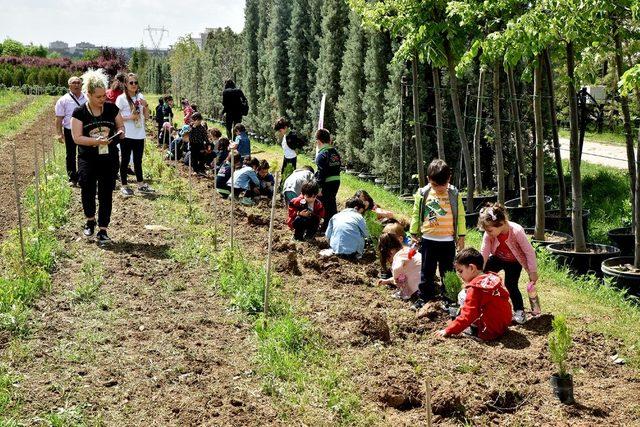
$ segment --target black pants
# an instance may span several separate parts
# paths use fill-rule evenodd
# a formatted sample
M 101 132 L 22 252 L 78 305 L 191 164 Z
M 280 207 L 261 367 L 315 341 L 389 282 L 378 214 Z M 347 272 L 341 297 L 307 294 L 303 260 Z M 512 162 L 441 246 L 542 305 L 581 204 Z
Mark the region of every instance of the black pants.
M 309 237 L 313 237 L 318 230 L 319 222 L 319 218 L 313 214 L 312 216 L 308 217 L 297 216 L 293 221 L 294 233 L 294 238 L 297 240 L 303 240 L 305 236 Z
M 129 162 L 132 152 L 133 154 L 133 163 L 137 182 L 139 183 L 143 182 L 142 161 L 144 150 L 144 139 L 132 139 L 126 138 L 119 142 L 121 148 L 120 177 L 122 185 L 127 185 L 127 174 Z
M 296 157 L 289 159 L 285 158 L 287 157 L 283 157 L 283 162 L 281 170 L 281 174 L 283 175 L 287 165 L 290 164 L 293 166 L 293 170 L 295 170 L 297 166 L 297 157 Z
M 324 222 L 322 226 L 322 231 L 325 231 L 329 221 L 337 212 L 337 203 L 336 199 L 337 195 L 340 185 L 340 181 L 334 181 L 330 182 L 325 182 L 321 187 L 322 195 L 318 197 L 324 206 L 325 212 Z
M 419 285 L 419 293 L 422 299 L 427 301 L 433 299 L 437 296 L 438 292 L 436 288 L 435 278 L 436 270 L 438 270 L 442 280 L 446 272 L 454 270 L 453 264 L 455 256 L 455 241 L 449 241 L 441 242 L 422 238 L 421 249 L 421 259 L 422 263 L 421 272 L 421 277 Z
M 96 189 L 98 194 L 99 209 L 98 216 L 98 227 L 108 227 L 110 220 L 112 210 L 113 184 L 114 180 L 113 173 L 113 166 L 114 160 L 117 156 L 117 153 L 106 155 L 100 155 L 89 158 L 78 157 L 78 172 L 83 209 L 86 218 L 91 218 L 95 217 L 96 211 Z
M 71 130 L 64 128 L 64 135 L 66 154 L 66 168 L 69 181 L 78 181 L 77 164 L 77 146 L 74 141 L 72 135 Z
M 162 140 L 162 133 L 163 123 L 155 123 L 157 124 L 157 128 L 158 142 L 160 144 Z
M 485 272 L 492 272 L 497 273 L 503 269 L 505 273 L 505 283 L 506 287 L 509 292 L 514 311 L 520 310 L 524 310 L 523 298 L 518 286 L 518 284 L 522 269 L 520 263 L 516 261 L 512 262 L 505 261 L 495 256 L 490 256 L 485 266 Z
M 231 114 L 227 113 L 226 114 L 225 121 L 227 133 L 227 138 L 231 141 L 233 141 L 232 134 L 232 130 L 235 125 L 236 124 L 241 123 L 242 119 L 242 116 L 235 116 Z

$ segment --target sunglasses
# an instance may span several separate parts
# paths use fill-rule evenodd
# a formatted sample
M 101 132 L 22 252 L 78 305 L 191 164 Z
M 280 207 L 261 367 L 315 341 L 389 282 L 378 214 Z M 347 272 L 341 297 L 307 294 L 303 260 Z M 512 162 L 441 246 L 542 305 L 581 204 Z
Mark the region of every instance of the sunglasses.
M 138 81 L 131 81 L 127 83 L 130 85 L 138 85 Z

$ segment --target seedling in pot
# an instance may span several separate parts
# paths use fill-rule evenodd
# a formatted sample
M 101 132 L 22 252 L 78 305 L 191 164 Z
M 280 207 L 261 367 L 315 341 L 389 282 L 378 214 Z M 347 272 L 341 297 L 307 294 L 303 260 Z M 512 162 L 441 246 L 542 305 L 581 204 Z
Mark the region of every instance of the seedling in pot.
M 566 360 L 567 361 L 569 351 L 572 345 L 571 332 L 568 327 L 564 316 L 558 316 L 552 321 L 553 330 L 549 337 L 549 349 L 551 359 L 557 368 L 557 372 L 551 376 L 550 380 L 555 395 L 562 403 L 569 404 L 574 404 L 572 375 L 568 373 Z
M 462 281 L 456 273 L 452 271 L 448 271 L 450 272 L 446 272 L 443 280 L 445 293 L 445 296 L 449 302 L 448 307 L 449 313 L 452 319 L 457 316 L 459 307 L 457 303 L 458 295 L 462 289 Z

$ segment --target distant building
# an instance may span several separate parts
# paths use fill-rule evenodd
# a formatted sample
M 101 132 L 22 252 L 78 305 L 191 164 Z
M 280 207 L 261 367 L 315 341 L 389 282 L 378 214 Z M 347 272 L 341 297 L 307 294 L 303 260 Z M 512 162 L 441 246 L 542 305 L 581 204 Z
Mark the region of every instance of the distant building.
M 49 50 L 65 50 L 69 48 L 69 47 L 68 43 L 61 41 L 56 41 L 49 43 Z
M 80 42 L 75 45 L 75 49 L 78 50 L 84 50 L 93 49 L 97 48 L 97 46 L 91 43 L 85 42 Z
M 195 38 L 197 37 L 192 38 L 192 39 L 201 50 L 204 49 L 209 33 L 213 32 L 218 29 L 216 28 L 206 28 L 205 31 L 199 34 L 199 37 Z

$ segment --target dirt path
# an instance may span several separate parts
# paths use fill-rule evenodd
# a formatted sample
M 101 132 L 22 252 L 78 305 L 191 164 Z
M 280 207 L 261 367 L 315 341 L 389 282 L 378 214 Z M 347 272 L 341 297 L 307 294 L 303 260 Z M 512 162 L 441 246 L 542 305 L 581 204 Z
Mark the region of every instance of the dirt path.
M 18 222 L 15 198 L 15 192 L 13 184 L 12 152 L 10 142 L 16 141 L 16 152 L 18 176 L 18 185 L 21 193 L 34 176 L 34 145 L 34 141 L 38 143 L 39 156 L 42 155 L 40 144 L 44 139 L 46 149 L 49 155 L 53 141 L 54 125 L 53 101 L 50 108 L 46 111 L 25 130 L 9 140 L 0 137 L 0 180 L 0 241 L 4 236 L 6 231 L 14 228 Z M 59 155 L 63 155 L 63 147 L 57 147 Z
M 626 148 L 620 145 L 604 144 L 596 142 L 585 141 L 583 149 L 582 160 L 585 162 L 607 166 L 619 169 L 628 169 L 627 162 Z M 570 141 L 566 138 L 560 138 L 561 152 L 561 158 L 569 160 L 570 156 Z

